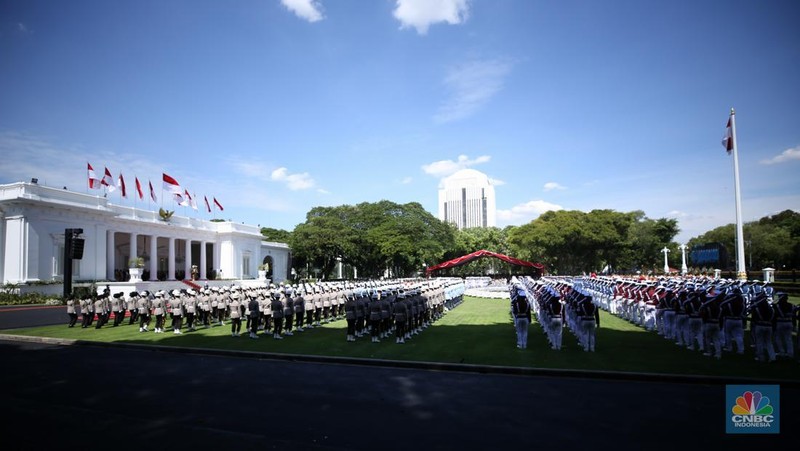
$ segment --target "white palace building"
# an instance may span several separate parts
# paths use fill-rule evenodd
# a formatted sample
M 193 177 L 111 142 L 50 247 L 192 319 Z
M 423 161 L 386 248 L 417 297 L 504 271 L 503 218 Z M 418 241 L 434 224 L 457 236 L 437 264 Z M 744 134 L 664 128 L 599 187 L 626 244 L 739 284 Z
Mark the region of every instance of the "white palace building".
M 59 282 L 63 280 L 65 229 L 82 229 L 85 242 L 82 260 L 73 260 L 73 281 L 131 285 L 128 272 L 130 258 L 140 257 L 144 262 L 144 280 L 178 283 L 191 278 L 192 266 L 196 265 L 200 281 L 238 280 L 258 282 L 258 265 L 269 263 L 272 281 L 276 283 L 287 279 L 291 267 L 289 246 L 282 243 L 265 242 L 257 226 L 174 216 L 164 221 L 157 212 L 112 204 L 107 198 L 25 182 L 0 185 L 0 278 L 3 284 L 21 284 L 43 282 Z

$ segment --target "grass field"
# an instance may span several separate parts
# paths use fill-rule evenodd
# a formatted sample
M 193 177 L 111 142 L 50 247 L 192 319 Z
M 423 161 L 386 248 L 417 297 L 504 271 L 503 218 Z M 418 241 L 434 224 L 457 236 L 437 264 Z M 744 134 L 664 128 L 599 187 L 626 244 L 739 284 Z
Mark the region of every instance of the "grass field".
M 246 333 L 237 338 L 231 337 L 229 324 L 177 335 L 168 332 L 163 334 L 139 333 L 137 326 L 123 325 L 115 328 L 108 325 L 101 329 L 68 328 L 64 325 L 4 331 L 8 334 L 125 343 L 298 354 L 357 357 L 364 358 L 565 369 L 579 369 L 741 377 L 764 379 L 799 380 L 800 365 L 795 361 L 781 361 L 765 364 L 754 361 L 753 349 L 749 348 L 743 356 L 727 353 L 719 361 L 688 350 L 605 312 L 601 312 L 601 326 L 597 332 L 597 352 L 585 353 L 570 332 L 565 328 L 562 351 L 551 350 L 539 324 L 534 320 L 529 333 L 528 349 L 520 350 L 515 347 L 515 333 L 508 311 L 508 300 L 468 298 L 463 304 L 404 345 L 395 344 L 394 339 L 375 344 L 365 337 L 354 343 L 345 341 L 345 321 L 341 320 L 299 333 L 279 341 L 263 335 L 259 340 L 248 339 Z

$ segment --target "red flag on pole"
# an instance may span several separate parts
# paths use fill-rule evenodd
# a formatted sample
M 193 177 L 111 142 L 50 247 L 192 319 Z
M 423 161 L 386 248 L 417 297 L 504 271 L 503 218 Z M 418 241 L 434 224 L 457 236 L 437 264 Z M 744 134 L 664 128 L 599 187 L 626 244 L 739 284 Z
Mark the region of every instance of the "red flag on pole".
M 182 195 L 182 191 L 180 186 L 176 180 L 165 173 L 162 173 L 163 183 L 163 189 L 167 191 L 173 195 L 173 199 L 180 205 L 184 205 L 184 200 Z
M 211 208 L 207 198 L 208 197 L 204 195 L 204 199 L 208 214 L 209 213 L 211 213 Z
M 114 185 L 113 177 L 107 167 L 105 169 L 105 173 L 100 183 L 108 188 L 108 192 L 113 192 L 116 188 Z
M 91 164 L 87 163 L 88 177 L 88 187 L 91 189 L 99 189 L 101 180 L 97 178 L 96 174 Z
M 732 124 L 730 116 L 726 128 L 725 133 L 722 140 L 722 144 L 726 149 L 727 153 L 730 155 L 733 148 L 733 139 Z
M 118 178 L 117 185 L 121 191 L 121 195 L 123 198 L 127 198 L 127 194 L 125 182 L 122 173 L 120 173 Z
M 150 193 L 150 196 L 153 202 L 157 203 L 157 198 L 152 184 L 151 181 L 148 181 Z
M 213 197 L 213 203 L 221 210 L 219 211 L 224 211 L 224 209 L 222 205 L 217 201 L 215 197 Z
M 138 177 L 135 177 L 135 183 L 136 191 L 140 200 L 143 200 L 143 193 L 141 185 L 139 179 L 138 181 Z

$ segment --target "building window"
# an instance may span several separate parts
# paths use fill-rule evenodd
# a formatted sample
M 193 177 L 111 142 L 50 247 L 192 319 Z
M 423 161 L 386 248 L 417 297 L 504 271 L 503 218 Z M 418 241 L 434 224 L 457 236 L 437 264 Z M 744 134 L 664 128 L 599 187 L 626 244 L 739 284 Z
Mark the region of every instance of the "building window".
M 249 255 L 244 255 L 242 261 L 242 276 L 243 278 L 247 277 L 251 277 L 250 264 L 250 255 L 248 254 Z

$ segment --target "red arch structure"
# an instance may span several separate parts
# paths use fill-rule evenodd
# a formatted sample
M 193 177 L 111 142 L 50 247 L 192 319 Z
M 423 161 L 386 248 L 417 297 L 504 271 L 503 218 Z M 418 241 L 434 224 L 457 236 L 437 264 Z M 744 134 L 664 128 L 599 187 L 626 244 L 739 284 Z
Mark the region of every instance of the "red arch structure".
M 446 261 L 426 269 L 426 275 L 430 275 L 434 271 L 460 266 L 478 258 L 489 257 L 494 257 L 514 265 L 533 268 L 543 272 L 544 268 L 544 265 L 538 263 L 534 263 L 518 259 L 505 255 L 485 250 L 481 250 L 447 261 Z

